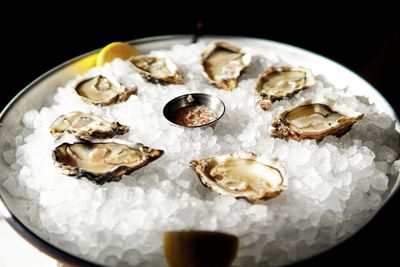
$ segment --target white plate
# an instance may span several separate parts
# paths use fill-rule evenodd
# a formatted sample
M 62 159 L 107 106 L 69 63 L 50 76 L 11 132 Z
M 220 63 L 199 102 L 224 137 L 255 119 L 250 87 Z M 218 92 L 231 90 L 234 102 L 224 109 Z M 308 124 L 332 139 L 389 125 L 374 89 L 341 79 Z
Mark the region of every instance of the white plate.
M 0 249 L 1 253 L 0 260 L 0 266 L 7 267 L 34 266 L 49 267 L 53 267 L 57 266 L 57 262 L 45 254 L 33 247 L 28 243 L 20 236 L 0 217 Z
M 375 103 L 380 110 L 387 113 L 396 118 L 394 110 L 377 90 L 360 77 L 348 69 L 328 59 L 311 52 L 293 46 L 271 41 L 251 38 L 235 37 L 218 37 L 209 36 L 200 38 L 200 41 L 208 42 L 222 39 L 243 47 L 248 47 L 257 53 L 270 57 L 279 56 L 285 61 L 293 65 L 300 65 L 311 69 L 316 74 L 322 74 L 333 84 L 338 87 L 347 87 L 356 94 L 369 97 L 371 101 Z M 0 149 L 4 151 L 14 147 L 14 137 L 18 135 L 22 128 L 21 119 L 23 114 L 30 109 L 38 109 L 50 103 L 57 87 L 61 86 L 68 80 L 76 76 L 82 69 L 82 59 L 96 51 L 87 54 L 60 65 L 37 79 L 13 99 L 0 116 L 0 122 L 3 126 L 0 131 Z M 83 262 L 76 262 L 77 258 L 68 254 L 60 248 L 47 244 L 45 240 L 49 240 L 49 236 L 34 225 L 31 225 L 26 215 L 27 206 L 25 201 L 12 196 L 0 186 L 0 210 L 12 226 L 17 229 L 19 233 L 39 247 L 47 252 L 57 256 L 68 262 L 78 264 Z M 140 52 L 145 53 L 157 49 L 167 49 L 176 44 L 190 44 L 191 36 L 179 35 L 177 36 L 166 36 L 141 39 L 132 42 Z M 397 177 L 390 180 L 388 191 L 383 197 L 383 206 L 400 185 Z M 5 180 L 10 169 L 9 165 L 0 156 L 0 166 L 2 175 L 0 175 L 0 185 Z

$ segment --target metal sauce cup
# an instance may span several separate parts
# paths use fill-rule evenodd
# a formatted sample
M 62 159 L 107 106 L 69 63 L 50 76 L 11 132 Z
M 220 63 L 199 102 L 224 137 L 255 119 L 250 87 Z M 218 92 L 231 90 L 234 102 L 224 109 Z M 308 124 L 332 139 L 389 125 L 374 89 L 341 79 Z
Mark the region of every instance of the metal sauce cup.
M 163 113 L 164 117 L 172 124 L 176 126 L 188 128 L 205 128 L 210 127 L 214 128 L 219 119 L 224 115 L 225 111 L 225 106 L 223 102 L 217 97 L 212 95 L 201 93 L 193 93 L 191 94 L 187 94 L 179 96 L 171 100 L 164 106 Z M 174 123 L 174 115 L 179 109 L 190 106 L 194 106 L 195 105 L 203 105 L 211 109 L 217 113 L 217 118 L 213 121 L 209 123 L 201 125 L 193 126 L 186 126 Z

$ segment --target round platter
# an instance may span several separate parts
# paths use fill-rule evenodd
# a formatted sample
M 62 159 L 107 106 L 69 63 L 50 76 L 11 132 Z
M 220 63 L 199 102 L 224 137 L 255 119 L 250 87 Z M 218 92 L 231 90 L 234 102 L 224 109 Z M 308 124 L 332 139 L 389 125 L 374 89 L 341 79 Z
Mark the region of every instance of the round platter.
M 288 45 L 271 41 L 251 38 L 222 36 L 204 36 L 198 40 L 206 43 L 217 40 L 225 40 L 239 46 L 248 47 L 258 53 L 271 58 L 278 56 L 283 60 L 293 65 L 305 66 L 311 69 L 315 75 L 322 74 L 333 84 L 338 88 L 348 87 L 354 94 L 366 96 L 375 103 L 379 110 L 388 114 L 397 121 L 396 115 L 393 109 L 377 90 L 360 77 L 348 69 L 328 59 L 308 51 Z M 14 98 L 1 113 L 0 118 L 1 127 L 0 134 L 0 146 L 2 151 L 15 149 L 15 136 L 19 135 L 23 127 L 22 118 L 24 113 L 32 109 L 38 109 L 51 103 L 52 98 L 56 92 L 56 88 L 63 85 L 82 71 L 82 60 L 98 51 L 92 51 L 60 65 L 46 73 L 31 83 Z M 69 253 L 51 243 L 51 238 L 37 227 L 31 224 L 26 215 L 28 206 L 26 201 L 12 196 L 4 188 L 0 186 L 0 211 L 11 226 L 26 239 L 41 250 L 63 262 L 75 265 L 97 265 L 87 259 L 83 259 Z M 143 54 L 159 49 L 168 49 L 177 44 L 189 44 L 192 36 L 186 35 L 177 35 L 175 36 L 165 36 L 148 38 L 136 40 L 130 42 Z M 388 189 L 383 196 L 382 207 L 400 186 L 397 178 L 389 179 Z M 0 179 L 0 184 L 4 182 L 11 170 L 9 164 L 0 156 L 0 165 L 2 172 Z

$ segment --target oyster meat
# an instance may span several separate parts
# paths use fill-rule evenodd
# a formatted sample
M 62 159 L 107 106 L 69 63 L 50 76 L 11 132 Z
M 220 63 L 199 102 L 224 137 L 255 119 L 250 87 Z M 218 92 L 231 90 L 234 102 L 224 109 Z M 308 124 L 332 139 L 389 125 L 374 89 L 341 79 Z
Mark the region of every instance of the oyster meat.
M 173 63 L 171 59 L 167 57 L 160 57 L 145 55 L 139 55 L 141 56 L 136 56 L 129 59 L 134 67 L 143 78 L 149 81 L 154 83 L 167 84 L 183 84 L 184 79 L 175 63 Z
M 247 153 L 242 152 L 216 156 L 191 161 L 190 165 L 195 171 L 203 185 L 216 192 L 221 194 L 228 195 L 238 198 L 245 198 L 252 203 L 259 203 L 265 200 L 275 197 L 287 188 L 287 183 L 284 168 L 281 162 L 277 159 L 271 160 L 265 160 L 252 153 Z
M 271 127 L 271 136 L 283 139 L 293 139 L 298 141 L 304 139 L 313 139 L 320 141 L 325 137 L 329 135 L 341 136 L 348 132 L 355 123 L 363 118 L 364 114 L 355 111 L 349 107 L 332 99 L 322 98 L 323 99 L 308 100 L 279 114 L 275 119 Z
M 221 41 L 209 44 L 202 54 L 202 64 L 205 76 L 210 83 L 221 89 L 228 90 L 232 90 L 236 88 L 238 83 L 238 79 L 244 70 L 251 62 L 251 55 L 240 48 Z
M 280 100 L 286 97 L 290 97 L 302 90 L 307 88 L 315 84 L 315 80 L 313 75 L 310 70 L 304 68 L 280 67 L 268 67 L 260 74 L 257 80 L 256 85 L 256 91 L 259 99 L 258 102 L 263 109 L 266 110 L 270 109 L 274 101 Z
M 75 92 L 85 101 L 92 104 L 104 106 L 118 103 L 126 101 L 130 96 L 136 92 L 136 87 L 129 88 L 124 86 L 118 82 L 115 78 L 110 75 L 97 75 L 97 76 L 86 78 L 81 79 L 83 80 L 78 81 L 74 87 Z
M 98 184 L 103 184 L 112 181 L 119 181 L 123 175 L 128 174 L 147 165 L 162 156 L 164 152 L 162 150 L 158 150 L 139 144 L 133 146 L 112 142 L 100 142 L 96 143 L 84 142 L 79 142 L 71 144 L 64 143 L 54 149 L 52 155 L 54 161 L 56 166 L 61 169 L 64 174 L 71 176 L 86 177 L 91 181 Z
M 85 140 L 100 139 L 108 138 L 112 137 L 116 135 L 123 135 L 129 131 L 129 126 L 122 125 L 118 122 L 111 122 L 98 115 L 92 113 L 74 112 L 68 113 L 70 114 L 60 116 L 54 121 L 50 127 L 50 133 L 57 138 L 65 133 L 72 134 L 77 137 Z

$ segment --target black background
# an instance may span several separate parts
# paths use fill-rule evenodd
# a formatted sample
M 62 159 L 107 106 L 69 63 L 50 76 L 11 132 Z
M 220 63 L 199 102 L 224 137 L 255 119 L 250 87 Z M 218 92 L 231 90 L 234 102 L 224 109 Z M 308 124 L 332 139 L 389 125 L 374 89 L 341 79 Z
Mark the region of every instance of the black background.
M 399 78 L 400 44 L 399 16 L 394 7 L 389 7 L 382 3 L 375 3 L 368 7 L 349 8 L 349 4 L 333 2 L 323 2 L 305 7 L 292 6 L 287 2 L 273 6 L 269 3 L 231 2 L 230 7 L 215 8 L 215 3 L 188 2 L 173 6 L 168 3 L 159 4 L 147 1 L 139 5 L 133 2 L 129 5 L 119 1 L 98 3 L 88 7 L 82 7 L 82 3 L 58 2 L 51 5 L 30 7 L 21 3 L 11 7 L 3 8 L 1 20 L 2 45 L 1 62 L 3 72 L 2 79 L 0 105 L 3 109 L 10 99 L 29 83 L 44 72 L 69 59 L 112 42 L 129 40 L 149 36 L 182 33 L 194 33 L 198 19 L 204 21 L 201 33 L 258 37 L 287 43 L 307 49 L 333 59 L 359 74 L 377 88 L 388 100 L 399 114 L 400 101 L 397 93 L 400 88 Z M 398 193 L 379 213 L 376 218 L 352 238 L 334 249 L 295 266 L 342 266 L 361 265 L 393 266 L 397 260 L 400 221 L 397 215 L 400 199 Z

